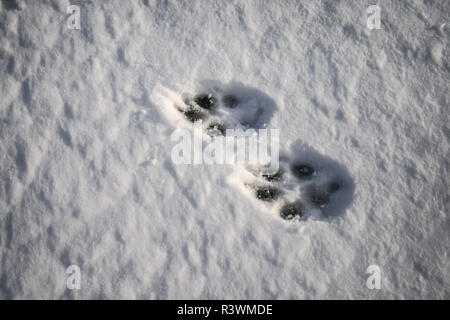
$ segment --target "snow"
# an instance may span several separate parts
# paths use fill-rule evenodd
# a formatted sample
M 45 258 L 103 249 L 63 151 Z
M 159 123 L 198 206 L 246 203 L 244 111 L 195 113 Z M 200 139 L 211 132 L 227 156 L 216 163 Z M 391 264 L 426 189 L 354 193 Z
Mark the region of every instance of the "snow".
M 15 1 L 0 3 L 0 265 L 0 299 L 91 299 L 95 298 L 140 299 L 228 299 L 421 298 L 450 298 L 448 192 L 449 146 L 448 105 L 449 61 L 448 48 L 450 4 L 446 1 L 376 1 L 381 9 L 381 29 L 368 30 L 366 8 L 375 3 L 363 1 L 77 1 L 81 9 L 81 30 L 67 28 L 69 1 Z M 287 163 L 303 156 L 311 159 L 331 177 L 335 174 L 344 177 L 346 189 L 331 205 L 331 217 L 288 222 L 277 216 L 277 208 L 257 200 L 243 184 L 248 174 L 240 165 L 176 165 L 170 157 L 174 142 L 169 139 L 175 129 L 192 127 L 172 106 L 188 94 L 212 87 L 268 102 L 260 126 L 280 129 L 280 150 Z M 375 263 L 381 269 L 381 290 L 368 290 L 366 268 Z M 68 265 L 79 265 L 81 272 L 81 290 L 69 290 L 66 286 Z

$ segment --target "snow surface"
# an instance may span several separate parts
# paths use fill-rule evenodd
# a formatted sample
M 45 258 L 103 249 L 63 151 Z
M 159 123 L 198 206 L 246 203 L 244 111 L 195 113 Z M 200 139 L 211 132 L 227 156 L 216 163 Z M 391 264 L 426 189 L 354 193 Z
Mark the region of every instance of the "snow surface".
M 43 298 L 47 299 L 138 298 L 275 298 L 279 299 L 334 298 L 450 298 L 449 179 L 449 55 L 448 50 L 450 1 L 376 1 L 381 7 L 381 30 L 366 28 L 367 7 L 375 1 L 82 1 L 72 2 L 81 6 L 81 30 L 69 30 L 67 24 L 69 1 L 2 1 L 0 5 L 0 299 Z M 273 108 L 264 125 L 280 129 L 281 150 L 291 158 L 299 146 L 311 156 L 347 176 L 352 186 L 333 218 L 295 222 L 283 221 L 274 211 L 231 182 L 241 176 L 234 166 L 200 165 L 175 165 L 171 160 L 171 134 L 177 127 L 189 125 L 175 118 L 166 100 L 158 98 L 163 91 L 175 93 L 173 102 L 196 89 L 199 83 L 227 85 L 273 100 Z M 81 267 L 81 290 L 66 289 L 66 268 L 73 263 Z M 381 268 L 381 291 L 366 288 L 366 268 L 374 263 Z

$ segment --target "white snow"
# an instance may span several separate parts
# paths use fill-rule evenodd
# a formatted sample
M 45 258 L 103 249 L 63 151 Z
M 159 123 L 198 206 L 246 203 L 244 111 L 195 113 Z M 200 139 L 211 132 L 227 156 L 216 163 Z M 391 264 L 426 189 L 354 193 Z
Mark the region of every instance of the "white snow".
M 141 1 L 72 1 L 81 7 L 81 30 L 71 30 L 67 26 L 69 0 L 25 1 L 1 1 L 0 7 L 0 299 L 74 299 L 111 298 L 125 299 L 272 298 L 280 299 L 327 298 L 450 298 L 449 179 L 449 56 L 448 52 L 450 1 L 376 1 L 381 9 L 381 29 L 368 30 L 366 9 L 373 1 Z M 274 101 L 260 125 L 280 129 L 280 147 L 289 159 L 304 155 L 348 178 L 348 192 L 337 202 L 333 218 L 293 222 L 281 220 L 275 209 L 257 200 L 238 183 L 246 175 L 230 165 L 175 165 L 171 159 L 171 134 L 178 126 L 191 127 L 171 106 L 187 94 L 194 94 L 202 85 L 229 88 Z M 81 268 L 81 290 L 66 289 L 66 267 L 75 264 Z M 366 285 L 366 267 L 375 264 L 381 268 L 381 290 L 369 290 Z

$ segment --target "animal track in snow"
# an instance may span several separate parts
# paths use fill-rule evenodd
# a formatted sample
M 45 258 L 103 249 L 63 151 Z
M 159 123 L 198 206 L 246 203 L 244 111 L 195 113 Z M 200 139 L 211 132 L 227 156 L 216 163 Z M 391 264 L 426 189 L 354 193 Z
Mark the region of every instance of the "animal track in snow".
M 194 123 L 199 120 L 204 120 L 205 130 L 211 135 L 220 134 L 224 135 L 226 129 L 253 129 L 264 127 L 265 124 L 261 121 L 265 112 L 264 102 L 256 97 L 244 97 L 215 88 L 193 95 L 191 94 L 182 94 L 182 104 L 175 104 L 175 108 L 189 121 Z
M 341 214 L 351 201 L 354 188 L 352 180 L 346 169 L 331 159 L 320 154 L 304 143 L 298 141 L 291 145 L 289 153 L 283 153 L 280 157 L 278 172 L 268 172 L 264 167 L 236 165 L 236 171 L 231 178 L 247 191 L 253 199 L 259 201 L 275 211 L 282 219 L 291 220 L 322 219 Z M 215 136 L 226 135 L 226 129 L 253 129 L 266 128 L 276 108 L 275 102 L 261 91 L 235 83 L 227 86 L 223 86 L 215 82 L 209 82 L 202 85 L 193 92 L 177 94 L 176 93 L 166 94 L 168 101 L 179 116 L 188 122 L 203 121 L 203 128 L 213 140 Z
M 345 168 L 330 159 L 319 154 L 311 148 L 301 142 L 297 142 L 291 148 L 289 155 L 283 154 L 280 158 L 280 166 L 278 171 L 272 174 L 268 174 L 258 168 L 245 168 L 251 175 L 245 175 L 245 185 L 251 189 L 255 197 L 273 207 L 278 213 L 280 217 L 286 220 L 305 220 L 309 218 L 318 219 L 323 219 L 340 214 L 350 202 L 353 194 L 353 183 Z

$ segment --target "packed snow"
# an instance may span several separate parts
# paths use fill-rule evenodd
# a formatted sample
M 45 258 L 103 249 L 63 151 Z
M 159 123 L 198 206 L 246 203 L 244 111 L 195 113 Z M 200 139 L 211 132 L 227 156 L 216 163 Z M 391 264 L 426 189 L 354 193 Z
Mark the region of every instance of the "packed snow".
M 449 144 L 449 41 L 450 1 L 364 1 L 274 1 L 252 0 L 210 1 L 140 0 L 132 1 L 2 0 L 0 10 L 0 299 L 368 299 L 450 299 Z M 235 125 L 244 116 L 253 127 L 279 129 L 280 163 L 286 172 L 294 161 L 307 159 L 325 183 L 337 177 L 343 186 L 330 201 L 326 215 L 313 215 L 307 219 L 284 220 L 279 215 L 279 203 L 269 204 L 257 198 L 245 184 L 255 177 L 241 165 L 175 164 L 170 154 L 177 142 L 170 138 L 176 129 L 194 127 L 176 107 L 188 95 L 198 95 L 203 90 L 230 91 L 243 101 L 243 112 L 224 119 Z M 377 4 L 380 9 L 381 28 L 368 28 L 368 7 Z M 79 266 L 80 289 L 68 287 L 68 266 Z M 80 29 L 70 27 L 73 11 L 66 10 L 71 4 L 80 7 Z M 380 267 L 380 288 L 370 288 L 369 282 L 373 265 Z M 301 192 L 292 180 L 293 199 Z

